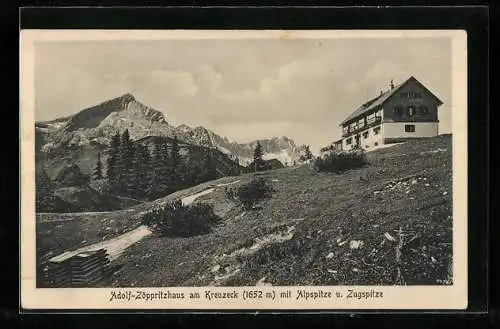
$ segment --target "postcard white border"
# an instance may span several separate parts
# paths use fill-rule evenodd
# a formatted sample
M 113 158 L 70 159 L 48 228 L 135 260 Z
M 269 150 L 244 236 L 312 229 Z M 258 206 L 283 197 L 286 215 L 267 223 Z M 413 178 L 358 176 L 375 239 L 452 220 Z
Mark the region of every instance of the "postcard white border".
M 21 306 L 25 309 L 58 309 L 63 310 L 86 309 L 181 309 L 204 310 L 239 309 L 308 310 L 391 309 L 426 310 L 463 309 L 467 307 L 467 116 L 467 36 L 465 31 L 459 30 L 270 30 L 249 31 L 245 30 L 22 30 L 20 40 L 20 136 L 21 160 L 20 189 L 21 211 L 20 234 L 21 258 L 20 262 L 21 284 Z M 168 290 L 172 292 L 199 292 L 203 297 L 199 299 L 124 300 L 109 302 L 111 291 L 134 292 L 140 289 L 128 288 L 36 288 L 35 211 L 34 106 L 34 41 L 90 40 L 143 40 L 176 39 L 257 39 L 317 38 L 329 39 L 352 38 L 436 38 L 449 37 L 452 41 L 452 95 L 453 201 L 453 286 L 334 286 L 322 287 L 316 286 L 296 287 L 185 287 L 145 288 L 140 290 L 150 293 Z M 258 288 L 265 294 L 273 292 L 277 294 L 289 290 L 327 291 L 344 293 L 349 289 L 368 291 L 373 290 L 383 292 L 384 297 L 364 300 L 337 298 L 308 300 L 300 299 L 220 299 L 209 301 L 203 298 L 205 290 L 216 291 L 237 291 L 241 297 L 244 290 L 254 290 Z

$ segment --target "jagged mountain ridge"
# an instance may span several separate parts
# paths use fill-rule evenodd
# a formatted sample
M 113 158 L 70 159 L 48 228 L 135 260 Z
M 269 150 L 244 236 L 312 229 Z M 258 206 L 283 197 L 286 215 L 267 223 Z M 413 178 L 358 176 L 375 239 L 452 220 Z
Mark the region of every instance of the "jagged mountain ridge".
M 262 145 L 265 160 L 276 159 L 280 161 L 285 166 L 291 165 L 295 162 L 299 162 L 304 148 L 303 146 L 297 146 L 293 140 L 285 136 L 266 139 L 261 139 L 246 143 L 231 142 L 227 137 L 223 137 L 206 128 L 200 126 L 192 128 L 184 124 L 176 127 L 177 134 L 199 145 L 214 148 L 228 155 L 233 159 L 238 159 L 241 165 L 247 165 L 253 161 L 253 153 L 258 142 Z
M 300 148 L 295 145 L 294 141 L 286 137 L 278 137 L 245 143 L 232 142 L 226 137 L 222 137 L 210 130 L 200 126 L 192 128 L 184 124 L 175 127 L 169 124 L 165 114 L 139 102 L 132 94 L 128 93 L 85 109 L 74 115 L 49 121 L 35 123 L 36 131 L 36 143 L 37 155 L 55 153 L 94 145 L 102 148 L 110 144 L 111 136 L 118 131 L 122 132 L 127 128 L 132 139 L 137 140 L 150 136 L 172 137 L 175 135 L 182 141 L 193 145 L 217 149 L 233 160 L 237 159 L 241 165 L 247 165 L 252 161 L 253 151 L 258 141 L 262 145 L 264 153 L 264 160 L 277 159 L 286 166 L 300 161 Z

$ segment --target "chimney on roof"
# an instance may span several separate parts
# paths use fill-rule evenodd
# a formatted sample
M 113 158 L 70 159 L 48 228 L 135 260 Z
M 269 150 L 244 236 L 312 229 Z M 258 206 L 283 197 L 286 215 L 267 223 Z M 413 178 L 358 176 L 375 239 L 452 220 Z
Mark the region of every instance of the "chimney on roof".
M 383 90 L 381 90 L 380 93 L 381 96 L 383 94 Z
M 391 78 L 390 85 L 390 90 L 393 90 L 394 88 L 393 78 L 392 80 Z

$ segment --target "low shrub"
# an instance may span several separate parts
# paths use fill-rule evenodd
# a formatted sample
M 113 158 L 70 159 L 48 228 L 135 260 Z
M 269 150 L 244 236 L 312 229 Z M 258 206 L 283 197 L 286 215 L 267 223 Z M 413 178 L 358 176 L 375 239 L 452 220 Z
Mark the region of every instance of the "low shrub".
M 232 188 L 226 187 L 225 191 L 228 198 L 238 202 L 247 210 L 253 209 L 258 202 L 268 199 L 270 199 L 275 191 L 273 187 L 262 177 L 255 177 L 248 183 L 240 186 L 236 188 Z
M 314 165 L 317 171 L 321 171 L 334 172 L 338 174 L 348 170 L 353 169 L 359 168 L 364 166 L 368 163 L 366 159 L 366 153 L 361 149 L 357 149 L 350 151 L 332 151 L 326 154 L 322 157 L 318 157 L 315 161 Z
M 214 225 L 222 219 L 214 213 L 213 205 L 210 204 L 200 203 L 184 206 L 181 201 L 177 200 L 169 203 L 161 208 L 154 209 L 144 215 L 142 219 L 142 223 L 150 227 L 150 228 L 164 236 L 179 237 L 188 237 L 208 233 L 213 225 Z

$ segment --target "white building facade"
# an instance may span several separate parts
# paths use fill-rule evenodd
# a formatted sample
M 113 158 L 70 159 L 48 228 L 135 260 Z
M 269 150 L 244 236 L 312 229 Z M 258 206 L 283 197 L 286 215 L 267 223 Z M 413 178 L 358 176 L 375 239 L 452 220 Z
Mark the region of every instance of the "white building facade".
M 340 124 L 342 131 L 342 138 L 332 144 L 336 150 L 350 150 L 355 148 L 370 149 L 381 145 L 405 141 L 411 139 L 433 137 L 439 135 L 438 107 L 443 104 L 439 99 L 417 80 L 413 76 L 398 86 L 394 86 L 391 81 L 390 89 L 362 105 L 357 109 Z

